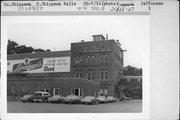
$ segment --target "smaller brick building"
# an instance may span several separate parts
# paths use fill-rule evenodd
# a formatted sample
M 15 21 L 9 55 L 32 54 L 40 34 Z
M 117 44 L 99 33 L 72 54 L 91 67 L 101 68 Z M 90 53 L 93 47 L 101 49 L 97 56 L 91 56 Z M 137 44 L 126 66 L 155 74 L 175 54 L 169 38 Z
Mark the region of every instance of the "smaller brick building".
M 36 91 L 45 91 L 49 92 L 53 95 L 61 95 L 66 96 L 72 94 L 79 95 L 77 96 L 82 96 L 91 95 L 96 96 L 98 95 L 99 87 L 99 83 L 94 81 L 90 81 L 84 78 L 78 78 L 74 77 L 71 73 L 70 66 L 71 63 L 69 58 L 71 57 L 71 51 L 57 51 L 55 52 L 51 52 L 33 53 L 29 53 L 12 55 L 8 55 L 8 61 L 7 88 L 7 95 L 10 96 L 18 96 L 16 97 L 22 96 L 26 94 L 32 94 Z M 27 61 L 28 65 L 25 65 L 25 61 Z M 60 67 L 58 69 L 58 65 L 61 66 L 61 70 Z
M 121 89 L 121 90 L 123 94 L 124 94 L 128 97 L 130 97 L 135 99 L 139 98 L 137 99 L 142 99 L 142 76 L 121 76 L 118 82 L 118 86 L 123 89 Z
M 8 87 L 7 94 L 8 92 L 8 96 L 17 96 L 22 96 L 26 94 L 32 94 L 36 91 L 40 91 L 38 90 L 49 92 L 53 95 L 59 95 L 66 96 L 72 94 L 74 94 L 80 96 L 85 96 L 89 95 L 96 96 L 98 95 L 99 87 L 99 83 L 97 82 L 88 81 L 88 80 L 80 78 L 61 77 L 55 77 L 50 75 L 38 74 L 17 74 L 19 75 L 12 74 L 10 75 L 9 73 L 8 77 L 9 79 L 7 89 Z

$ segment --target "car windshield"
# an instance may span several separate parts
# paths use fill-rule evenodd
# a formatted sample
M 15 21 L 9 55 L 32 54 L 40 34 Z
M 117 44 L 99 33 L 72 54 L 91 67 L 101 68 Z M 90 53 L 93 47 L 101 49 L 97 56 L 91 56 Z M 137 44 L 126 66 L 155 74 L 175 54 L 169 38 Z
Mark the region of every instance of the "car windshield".
M 111 96 L 106 97 L 112 99 L 114 97 Z
M 22 97 L 27 98 L 28 98 L 32 96 L 33 95 L 25 95 Z
M 98 96 L 98 98 L 105 98 L 105 96 Z
M 49 94 L 48 93 L 44 93 L 44 96 L 49 96 Z
M 35 96 L 42 96 L 42 94 L 40 93 L 35 93 Z
M 93 99 L 95 97 L 91 96 L 87 96 L 83 98 L 87 99 Z
M 57 95 L 56 95 L 51 97 L 55 98 L 59 98 L 63 96 Z
M 67 96 L 67 98 L 74 98 L 78 97 L 74 95 L 71 95 Z

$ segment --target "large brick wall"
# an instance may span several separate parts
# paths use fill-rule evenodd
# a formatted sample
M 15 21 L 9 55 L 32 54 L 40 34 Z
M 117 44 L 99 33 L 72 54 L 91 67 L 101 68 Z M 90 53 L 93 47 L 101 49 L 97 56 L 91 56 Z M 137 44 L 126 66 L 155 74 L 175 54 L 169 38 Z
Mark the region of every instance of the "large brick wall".
M 82 72 L 82 78 L 86 78 L 87 80 L 87 75 L 89 70 L 93 70 L 95 74 L 94 79 L 95 77 L 94 81 L 99 81 L 100 83 L 100 89 L 108 89 L 108 95 L 112 95 L 112 96 L 116 95 L 114 86 L 117 84 L 118 77 L 123 75 L 123 51 L 119 44 L 113 40 L 106 40 L 102 38 L 104 40 L 99 40 L 84 42 L 84 41 L 77 43 L 72 43 L 71 46 L 71 73 L 74 77 L 77 70 Z M 100 71 L 104 71 L 102 70 L 107 71 L 107 75 L 108 79 L 102 81 L 100 78 Z M 101 62 L 100 59 L 101 59 L 100 56 L 102 55 L 106 55 L 108 56 L 107 60 L 108 58 L 107 62 Z M 88 56 L 93 56 L 96 58 L 95 59 L 92 63 L 88 63 Z M 79 63 L 77 63 L 76 58 L 77 57 L 81 57 L 82 61 Z M 104 50 L 102 50 L 102 48 L 104 45 Z M 121 58 L 120 56 L 121 53 Z
M 96 93 L 96 95 L 98 95 L 99 85 L 97 82 L 94 82 L 83 79 L 72 78 L 68 77 L 50 77 L 45 76 L 37 77 L 39 76 L 23 77 L 17 77 L 15 78 L 11 76 L 8 76 L 7 92 L 8 96 L 13 96 L 14 94 L 14 92 L 11 92 L 11 86 L 15 86 L 16 95 L 19 96 L 26 94 L 32 94 L 36 91 L 38 91 L 42 89 L 46 89 L 50 90 L 54 88 L 60 88 L 62 91 L 62 95 L 65 96 L 70 95 L 71 93 L 71 89 L 74 88 L 81 88 L 83 91 L 83 96 L 90 95 L 94 95 L 94 90 Z M 22 92 L 22 86 L 27 86 L 27 92 Z

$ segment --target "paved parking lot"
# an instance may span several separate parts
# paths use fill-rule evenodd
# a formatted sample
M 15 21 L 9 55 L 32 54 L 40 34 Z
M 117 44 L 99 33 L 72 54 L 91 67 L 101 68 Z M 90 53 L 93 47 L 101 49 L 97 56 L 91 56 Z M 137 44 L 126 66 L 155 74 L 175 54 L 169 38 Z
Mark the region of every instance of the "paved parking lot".
M 10 113 L 138 113 L 142 111 L 142 100 L 132 100 L 128 101 L 124 101 L 126 102 L 118 101 L 115 103 L 110 103 L 94 105 L 73 104 L 64 104 L 40 103 L 28 103 L 16 102 L 12 102 L 8 101 L 7 104 L 7 112 Z

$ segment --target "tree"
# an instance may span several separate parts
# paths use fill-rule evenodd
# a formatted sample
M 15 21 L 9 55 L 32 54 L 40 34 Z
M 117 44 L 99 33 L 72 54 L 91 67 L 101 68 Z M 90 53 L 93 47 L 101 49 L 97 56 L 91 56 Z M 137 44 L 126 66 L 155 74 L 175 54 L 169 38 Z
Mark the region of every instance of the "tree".
M 34 52 L 44 52 L 45 50 L 38 48 L 39 49 L 34 49 Z
M 12 54 L 16 53 L 16 52 L 18 45 L 16 42 L 8 40 L 7 50 L 7 54 Z
M 16 53 L 31 53 L 35 50 L 31 47 L 27 47 L 24 45 L 20 45 L 22 46 L 18 46 L 17 49 Z
M 28 53 L 39 52 L 43 52 L 48 51 L 46 52 L 51 51 L 49 49 L 45 50 L 41 49 L 42 48 L 35 49 L 32 47 L 28 47 L 25 45 L 17 45 L 19 44 L 13 41 L 9 40 L 8 39 L 7 52 L 8 56 L 10 54 L 15 54 Z
M 125 67 L 124 68 L 124 75 L 127 76 L 142 76 L 142 68 L 137 68 L 129 65 Z

